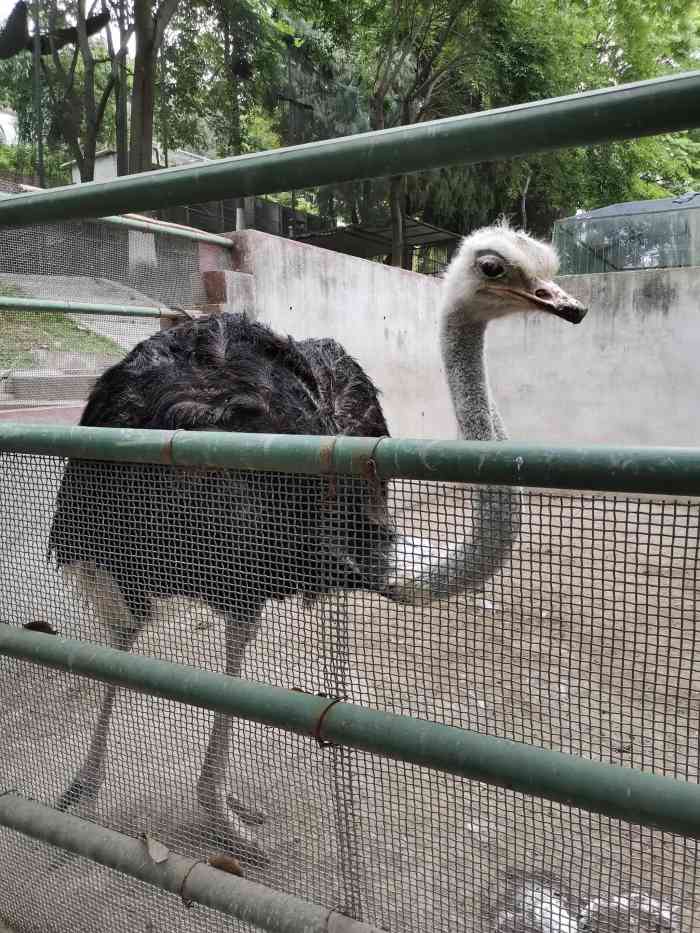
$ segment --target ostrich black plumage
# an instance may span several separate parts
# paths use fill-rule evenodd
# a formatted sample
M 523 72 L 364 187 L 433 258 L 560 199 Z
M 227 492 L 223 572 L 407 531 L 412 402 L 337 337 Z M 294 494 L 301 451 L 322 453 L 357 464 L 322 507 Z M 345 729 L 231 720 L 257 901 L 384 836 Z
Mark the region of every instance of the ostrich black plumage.
M 227 674 L 240 674 L 244 646 L 252 639 L 265 601 L 298 593 L 310 597 L 335 589 L 381 589 L 386 579 L 394 534 L 381 496 L 366 481 L 336 478 L 331 496 L 328 478 L 315 477 L 292 478 L 245 472 L 208 474 L 73 461 L 66 466 L 48 543 L 60 567 L 79 567 L 88 597 L 96 604 L 106 575 L 120 596 L 121 607 L 97 610 L 108 623 L 112 645 L 128 651 L 148 619 L 151 599 L 183 595 L 203 601 L 225 617 Z M 224 314 L 182 324 L 146 340 L 98 379 L 81 419 L 82 425 L 268 433 L 381 436 L 388 432 L 374 386 L 357 363 L 334 340 L 293 341 L 239 315 Z M 242 804 L 230 811 L 221 784 L 229 741 L 229 718 L 217 715 L 199 782 L 199 800 L 216 831 L 245 858 L 261 856 L 235 811 L 246 813 Z M 60 808 L 96 799 L 101 783 L 114 688 L 107 687 L 99 722 L 84 765 L 59 802 Z

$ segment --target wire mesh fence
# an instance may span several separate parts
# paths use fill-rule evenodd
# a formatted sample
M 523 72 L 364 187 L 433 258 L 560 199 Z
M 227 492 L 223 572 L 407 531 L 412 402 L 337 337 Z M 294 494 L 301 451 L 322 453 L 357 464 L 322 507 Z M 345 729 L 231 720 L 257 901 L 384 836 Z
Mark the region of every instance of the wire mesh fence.
M 619 205 L 555 222 L 553 229 L 553 242 L 561 256 L 561 274 L 590 274 L 661 268 L 694 266 L 700 262 L 700 213 L 692 195 L 672 200 L 637 202 Z
M 197 308 L 208 303 L 200 271 L 202 249 L 207 251 L 207 268 L 225 267 L 226 250 L 156 230 L 152 232 L 106 222 L 64 222 L 0 231 L 0 296 L 129 306 Z M 40 313 L 0 309 L 0 407 L 13 407 L 85 399 L 96 376 L 160 327 L 158 320 L 52 312 Z
M 281 686 L 348 699 L 354 703 L 698 782 L 696 621 L 698 500 L 498 488 L 403 480 L 389 483 L 387 503 L 367 480 L 227 470 L 214 472 L 163 466 L 73 462 L 66 475 L 60 458 L 5 453 L 0 459 L 2 621 L 12 625 L 40 624 L 67 635 Z M 183 705 L 119 690 L 108 720 L 103 711 L 111 691 L 84 678 L 4 658 L 0 681 L 1 785 L 134 836 L 147 832 L 174 850 L 198 858 L 235 852 L 247 877 L 393 931 L 624 933 L 698 928 L 697 842 L 534 798 L 236 720 L 227 746 L 222 718 Z M 247 930 L 245 924 L 148 888 L 120 874 L 2 829 L 0 916 L 15 931 Z M 479 528 L 483 559 L 503 562 L 486 586 L 407 606 L 393 597 L 387 578 L 424 574 L 425 554 L 439 557 L 457 552 Z M 398 569 L 391 566 L 394 532 L 407 539 Z

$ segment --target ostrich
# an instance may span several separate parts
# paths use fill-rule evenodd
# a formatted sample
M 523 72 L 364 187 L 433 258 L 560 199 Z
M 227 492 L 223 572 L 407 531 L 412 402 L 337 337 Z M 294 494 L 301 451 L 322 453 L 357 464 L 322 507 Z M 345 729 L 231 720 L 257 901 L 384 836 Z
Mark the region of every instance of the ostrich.
M 128 652 L 148 620 L 152 599 L 182 596 L 198 599 L 225 618 L 225 673 L 240 676 L 245 646 L 253 640 L 265 601 L 299 594 L 311 598 L 336 589 L 365 589 L 402 601 L 442 597 L 483 585 L 506 560 L 519 529 L 520 497 L 516 490 L 485 491 L 476 494 L 470 542 L 438 557 L 418 541 L 401 539 L 391 524 L 384 482 L 377 488 L 363 479 L 336 477 L 332 489 L 328 477 L 286 477 L 243 472 L 191 474 L 73 460 L 67 464 L 57 499 L 48 547 L 64 572 L 72 571 L 108 629 L 112 646 Z M 97 380 L 81 419 L 81 425 L 319 435 L 385 436 L 388 432 L 375 387 L 358 364 L 333 339 L 292 340 L 238 314 L 224 314 L 187 322 L 147 339 Z M 548 246 L 503 224 L 482 229 L 464 240 L 447 273 L 443 288 L 441 345 L 445 369 L 462 438 L 500 441 L 507 436 L 488 386 L 484 339 L 488 321 L 513 312 L 541 309 L 577 324 L 587 310 L 551 280 L 557 269 L 556 253 Z M 216 713 L 198 781 L 197 798 L 219 839 L 246 861 L 266 861 L 247 826 L 256 816 L 226 794 L 222 785 L 229 748 L 230 718 Z M 116 688 L 108 684 L 86 758 L 56 806 L 94 805 L 104 777 L 104 760 Z

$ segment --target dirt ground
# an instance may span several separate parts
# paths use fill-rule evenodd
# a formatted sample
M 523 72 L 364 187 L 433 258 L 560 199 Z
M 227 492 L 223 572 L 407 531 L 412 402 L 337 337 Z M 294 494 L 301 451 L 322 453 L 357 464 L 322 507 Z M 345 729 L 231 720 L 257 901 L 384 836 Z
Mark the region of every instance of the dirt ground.
M 44 406 L 40 405 L 24 408 L 0 409 L 0 422 L 17 422 L 31 424 L 58 425 L 73 425 L 78 424 L 83 407 L 83 403 L 68 404 Z
M 341 595 L 309 608 L 298 599 L 269 603 L 258 637 L 247 653 L 244 676 L 313 692 L 344 693 L 352 701 L 618 764 L 697 781 L 700 695 L 696 656 L 698 503 L 532 492 L 525 496 L 522 529 L 510 562 L 481 592 L 408 609 L 370 594 Z M 226 779 L 232 795 L 266 812 L 265 824 L 252 830 L 271 860 L 268 869 L 247 869 L 248 876 L 399 933 L 649 933 L 654 930 L 700 931 L 695 842 L 407 765 L 329 747 L 238 721 Z M 212 717 L 202 711 L 121 692 L 114 712 L 104 785 L 94 818 L 131 835 L 149 831 L 177 851 L 205 857 L 219 847 L 196 810 L 195 785 Z M 234 930 L 247 927 L 101 868 L 3 831 L 0 835 L 0 917 L 19 933 Z M 0 659 L 0 785 L 51 803 L 70 780 L 88 744 L 101 690 L 83 679 Z M 106 640 L 90 610 L 45 560 L 45 543 L 61 464 L 6 458 L 0 460 L 0 505 L 4 526 L 0 550 L 0 619 L 15 624 L 43 618 L 65 636 Z M 163 601 L 135 650 L 220 671 L 223 653 L 222 621 L 198 603 Z M 394 513 L 405 531 L 442 543 L 455 542 L 463 534 L 474 498 L 469 488 L 402 483 L 394 486 Z

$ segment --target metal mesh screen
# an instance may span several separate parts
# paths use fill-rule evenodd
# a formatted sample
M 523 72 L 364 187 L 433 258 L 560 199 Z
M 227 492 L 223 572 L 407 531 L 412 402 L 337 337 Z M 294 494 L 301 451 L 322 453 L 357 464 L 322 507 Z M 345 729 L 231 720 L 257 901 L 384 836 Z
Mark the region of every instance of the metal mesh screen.
M 555 222 L 553 229 L 553 240 L 561 259 L 561 274 L 605 273 L 630 270 L 693 266 L 698 264 L 700 251 L 698 237 L 700 215 L 691 199 L 685 204 L 675 201 L 673 210 L 641 210 L 635 214 L 635 204 L 630 205 L 627 213 L 608 216 L 584 215 Z M 641 202 L 643 208 L 649 208 L 658 202 Z
M 483 589 L 409 607 L 357 586 L 356 570 L 370 580 L 381 542 L 357 516 L 373 506 L 366 481 L 273 474 L 185 471 L 167 467 L 81 463 L 59 499 L 51 546 L 63 562 L 83 560 L 82 587 L 47 561 L 47 543 L 65 463 L 57 459 L 8 454 L 0 457 L 0 587 L 3 622 L 18 625 L 42 619 L 62 635 L 127 646 L 133 633 L 134 651 L 219 671 L 226 670 L 225 631 L 230 633 L 229 672 L 244 644 L 242 676 L 597 759 L 698 781 L 698 713 L 696 640 L 698 502 L 579 493 L 524 491 L 520 526 L 509 558 Z M 178 852 L 202 858 L 238 847 L 246 876 L 393 931 L 488 931 L 492 933 L 620 933 L 698 929 L 697 843 L 549 802 L 238 721 L 232 723 L 230 749 L 218 758 L 206 750 L 216 717 L 182 705 L 119 690 L 116 696 L 100 785 L 95 755 L 81 776 L 97 792 L 72 801 L 74 812 L 131 835 L 149 832 Z M 0 829 L 0 918 L 15 931 L 164 931 L 244 929 L 244 925 L 84 861 Z M 105 689 L 84 678 L 4 659 L 0 661 L 0 786 L 52 804 L 66 791 L 88 753 Z M 486 505 L 501 516 L 504 490 L 397 480 L 389 485 L 389 511 L 398 530 L 424 544 L 405 551 L 408 576 L 417 554 L 459 546 Z M 312 598 L 333 576 L 347 587 Z M 203 784 L 199 774 L 208 758 L 215 781 Z M 249 638 L 260 607 L 257 637 Z
M 200 271 L 201 251 L 207 251 L 207 268 L 226 266 L 227 252 L 223 248 L 160 232 L 136 230 L 106 222 L 83 221 L 31 226 L 0 231 L 0 296 L 131 306 L 196 308 L 207 304 Z M 85 399 L 95 376 L 160 327 L 158 319 L 53 313 L 37 313 L 0 309 L 0 409 Z

